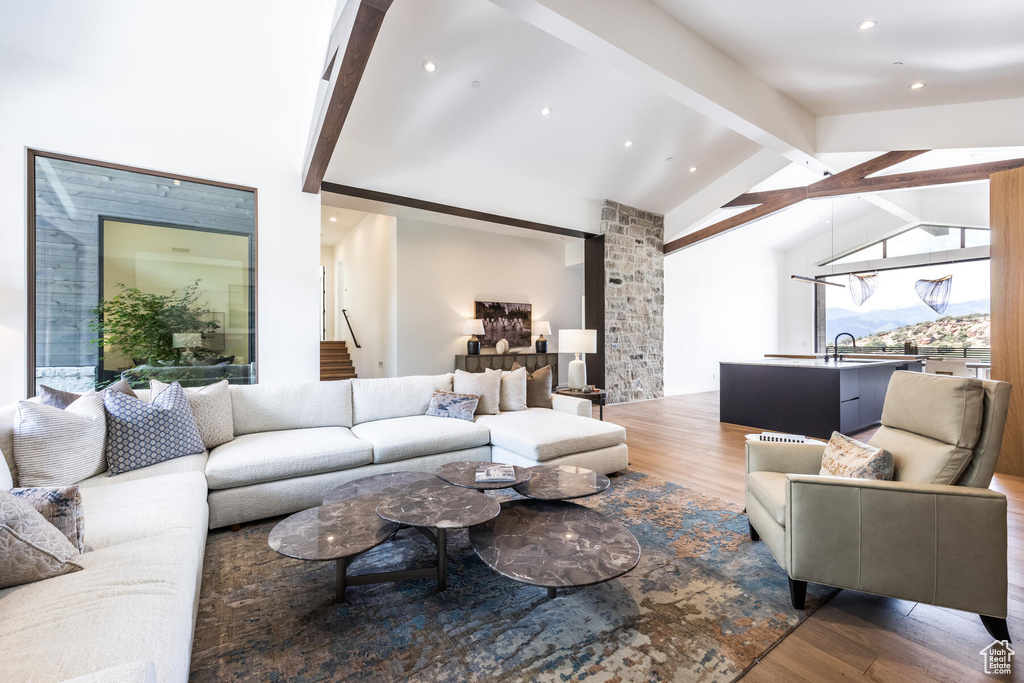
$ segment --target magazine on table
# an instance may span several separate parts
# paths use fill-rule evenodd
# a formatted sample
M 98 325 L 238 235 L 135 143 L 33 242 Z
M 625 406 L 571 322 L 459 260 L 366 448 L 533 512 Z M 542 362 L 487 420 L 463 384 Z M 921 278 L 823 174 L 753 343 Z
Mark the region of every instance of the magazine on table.
M 515 481 L 516 477 L 515 472 L 513 467 L 509 465 L 482 465 L 477 467 L 475 477 L 475 482 L 494 482 Z
M 812 443 L 817 441 L 813 439 L 809 439 L 803 435 L 799 435 L 770 432 L 765 431 L 759 434 L 750 434 L 746 435 L 747 440 L 778 443 Z

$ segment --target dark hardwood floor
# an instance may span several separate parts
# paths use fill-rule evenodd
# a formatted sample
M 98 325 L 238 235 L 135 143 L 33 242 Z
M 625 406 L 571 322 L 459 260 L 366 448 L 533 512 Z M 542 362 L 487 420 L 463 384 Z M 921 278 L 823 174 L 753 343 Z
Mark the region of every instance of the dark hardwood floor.
M 992 641 L 976 615 L 844 590 L 799 626 L 746 674 L 743 681 L 958 681 L 1024 680 L 1024 653 L 1019 674 L 1005 678 L 984 675 L 980 650 Z M 719 423 L 717 391 L 606 407 L 604 419 L 626 427 L 631 468 L 744 505 L 744 438 L 752 428 Z M 1024 640 L 1024 478 L 998 474 L 991 487 L 1006 494 L 1009 506 L 1009 626 L 1011 635 Z M 855 435 L 866 439 L 871 432 Z

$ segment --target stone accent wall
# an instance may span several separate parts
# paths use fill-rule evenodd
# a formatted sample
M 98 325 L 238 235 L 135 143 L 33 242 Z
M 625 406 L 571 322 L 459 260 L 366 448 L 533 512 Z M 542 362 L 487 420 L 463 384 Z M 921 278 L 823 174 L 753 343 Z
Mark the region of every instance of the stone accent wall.
M 605 381 L 610 403 L 630 402 L 662 397 L 664 393 L 664 252 L 664 216 L 605 200 L 602 206 L 600 230 L 605 240 Z

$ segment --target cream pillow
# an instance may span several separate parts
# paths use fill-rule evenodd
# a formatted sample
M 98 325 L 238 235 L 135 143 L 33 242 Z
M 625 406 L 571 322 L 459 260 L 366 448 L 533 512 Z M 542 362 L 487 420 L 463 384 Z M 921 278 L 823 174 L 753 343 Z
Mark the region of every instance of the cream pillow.
M 499 396 L 499 408 L 501 412 L 526 410 L 527 404 L 527 389 L 528 373 L 524 367 L 510 371 L 502 372 Z
M 27 502 L 0 490 L 0 589 L 38 581 L 83 569 L 77 561 L 78 551 L 66 537 Z
M 500 403 L 500 388 L 502 373 L 500 371 L 487 368 L 484 373 L 471 373 L 460 370 L 456 370 L 454 378 L 453 391 L 459 394 L 473 394 L 480 397 L 475 414 L 498 414 Z
M 839 477 L 878 480 L 893 480 L 894 463 L 892 454 L 885 450 L 858 441 L 834 431 L 825 449 L 819 474 Z
M 234 428 L 231 396 L 228 380 L 225 379 L 211 385 L 185 389 L 185 393 L 205 447 L 210 449 L 234 440 Z M 150 381 L 151 401 L 158 397 L 169 385 L 154 379 Z
M 14 420 L 14 457 L 19 477 L 19 485 L 23 487 L 52 486 L 69 486 L 107 470 L 105 454 L 106 416 L 102 395 L 91 390 L 63 410 L 27 401 L 19 401 Z

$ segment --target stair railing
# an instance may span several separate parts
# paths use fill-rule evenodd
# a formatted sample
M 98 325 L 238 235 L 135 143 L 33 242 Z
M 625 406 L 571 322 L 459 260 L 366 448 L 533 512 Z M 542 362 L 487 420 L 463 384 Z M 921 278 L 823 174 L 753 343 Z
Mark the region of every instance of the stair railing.
M 346 309 L 342 309 L 343 314 L 351 336 L 353 343 L 357 349 L 362 347 L 358 342 L 352 328 L 350 320 Z

